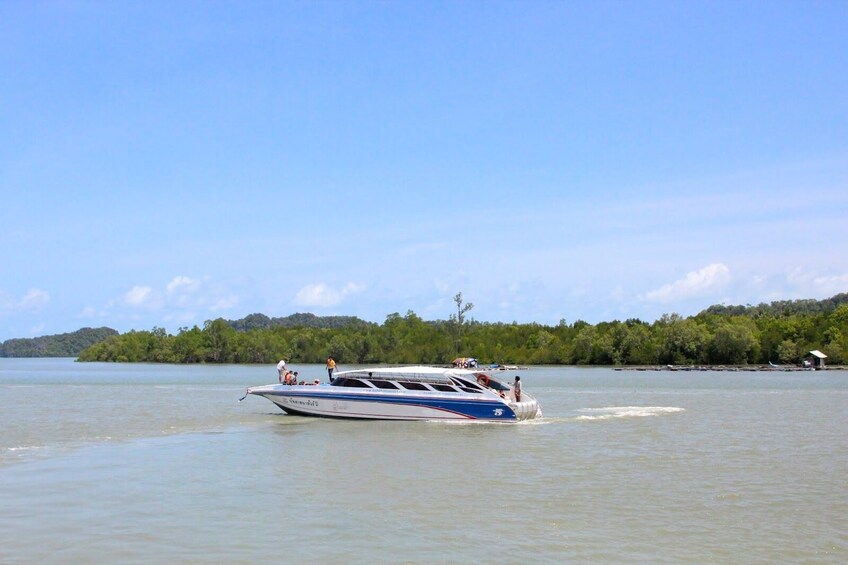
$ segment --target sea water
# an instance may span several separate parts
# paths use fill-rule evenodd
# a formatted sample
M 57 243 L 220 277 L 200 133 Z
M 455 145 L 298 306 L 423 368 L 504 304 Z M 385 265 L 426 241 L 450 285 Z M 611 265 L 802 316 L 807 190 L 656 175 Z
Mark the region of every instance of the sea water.
M 848 372 L 836 371 L 794 372 L 642 372 L 592 368 L 536 368 L 503 374 L 506 381 L 520 373 L 525 390 L 539 399 L 545 418 L 516 424 L 475 424 L 322 420 L 286 415 L 265 399 L 251 396 L 240 402 L 246 386 L 276 381 L 274 366 L 194 366 L 77 363 L 72 359 L 0 359 L 0 563 L 253 563 L 267 561 L 291 563 L 843 563 L 848 562 Z M 327 379 L 321 366 L 297 366 L 302 376 Z

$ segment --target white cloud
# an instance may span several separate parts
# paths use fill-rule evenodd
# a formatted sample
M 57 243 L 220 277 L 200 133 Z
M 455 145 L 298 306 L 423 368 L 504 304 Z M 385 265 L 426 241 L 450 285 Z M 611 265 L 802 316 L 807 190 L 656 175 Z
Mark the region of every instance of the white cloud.
M 150 303 L 151 298 L 152 300 L 153 288 L 146 286 L 135 286 L 124 295 L 124 303 L 133 307 L 142 307 Z
M 0 291 L 0 313 L 7 313 L 34 310 L 47 305 L 50 301 L 50 296 L 48 292 L 37 288 L 32 288 L 22 297 L 16 298 Z
M 340 293 L 331 289 L 323 282 L 318 284 L 308 285 L 300 289 L 295 296 L 295 303 L 301 306 L 319 306 L 323 307 L 334 306 L 340 303 L 341 299 Z
M 815 287 L 819 292 L 829 296 L 844 292 L 848 292 L 848 273 L 845 274 L 832 276 L 816 277 L 814 280 Z
M 345 296 L 358 293 L 365 291 L 367 287 L 365 284 L 355 283 L 349 282 L 342 291 Z
M 762 288 L 767 281 L 768 281 L 768 277 L 764 275 L 756 274 L 751 277 L 750 282 L 750 286 L 757 288 Z
M 89 318 L 97 318 L 102 317 L 106 315 L 106 310 L 99 310 L 92 306 L 87 306 L 80 312 L 79 317 L 88 319 Z
M 442 294 L 449 292 L 450 288 L 449 284 L 447 282 L 440 279 L 434 280 L 434 285 L 437 291 Z
M 199 323 L 199 316 L 201 315 L 194 311 L 188 310 L 180 310 L 174 313 L 169 313 L 164 316 L 164 320 L 170 325 L 175 324 L 180 327 Z
M 136 285 L 116 299 L 110 300 L 101 308 L 88 305 L 79 314 L 80 318 L 97 319 L 102 318 L 112 320 L 121 319 L 139 321 L 145 316 L 153 314 L 157 317 L 151 323 L 158 325 L 163 321 L 184 324 L 198 323 L 211 314 L 217 315 L 242 303 L 241 296 L 231 288 L 232 284 L 211 282 L 207 279 L 179 275 L 172 278 L 162 287 L 143 285 Z
M 620 285 L 616 285 L 610 292 L 610 299 L 616 302 L 621 302 L 625 300 L 625 289 Z
M 195 279 L 185 276 L 176 276 L 166 285 L 167 295 L 167 300 L 169 304 L 180 307 L 192 307 L 197 306 L 198 296 L 202 288 L 202 284 L 200 280 Z
M 788 274 L 787 278 L 788 282 L 796 287 L 795 294 L 799 294 L 807 297 L 828 297 L 839 293 L 848 292 L 848 273 L 829 275 L 821 275 L 815 272 L 808 272 L 799 267 Z
M 28 309 L 37 308 L 45 305 L 50 302 L 50 296 L 48 292 L 34 288 L 29 290 L 25 296 L 21 300 L 19 305 L 21 309 Z
M 302 306 L 332 307 L 341 303 L 343 299 L 350 295 L 364 291 L 366 287 L 360 284 L 349 282 L 342 289 L 337 290 L 324 283 L 319 283 L 305 286 L 298 291 L 295 297 L 294 301 L 297 305 Z
M 723 263 L 713 263 L 697 271 L 690 272 L 683 278 L 649 292 L 644 295 L 643 299 L 650 302 L 655 302 L 664 304 L 680 300 L 701 296 L 709 292 L 723 287 L 730 280 L 730 270 Z
M 231 296 L 222 297 L 216 300 L 209 308 L 209 312 L 218 312 L 231 309 L 232 308 L 240 303 L 240 298 L 235 295 L 229 295 Z
M 199 289 L 200 285 L 199 281 L 186 276 L 175 276 L 166 286 L 168 294 L 173 294 L 181 292 L 187 293 L 190 292 L 195 292 Z

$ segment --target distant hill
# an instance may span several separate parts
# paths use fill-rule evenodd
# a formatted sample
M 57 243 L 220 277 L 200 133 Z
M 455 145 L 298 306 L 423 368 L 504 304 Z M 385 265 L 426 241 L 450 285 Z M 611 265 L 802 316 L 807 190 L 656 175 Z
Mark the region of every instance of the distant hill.
M 99 328 L 83 328 L 74 332 L 33 338 L 16 338 L 0 343 L 0 357 L 76 357 L 85 349 L 112 336 L 119 335 L 116 330 L 106 327 Z
M 284 317 L 271 318 L 261 313 L 255 313 L 238 320 L 227 320 L 228 325 L 238 331 L 246 331 L 279 327 L 286 328 L 308 328 L 331 329 L 365 327 L 371 325 L 376 326 L 377 324 L 370 323 L 353 316 L 319 316 L 309 313 L 297 313 Z

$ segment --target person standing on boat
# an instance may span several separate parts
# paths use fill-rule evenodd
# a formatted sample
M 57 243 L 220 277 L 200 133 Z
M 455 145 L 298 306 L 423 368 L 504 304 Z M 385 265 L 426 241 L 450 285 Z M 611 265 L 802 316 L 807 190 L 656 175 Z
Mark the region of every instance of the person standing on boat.
M 281 359 L 276 366 L 276 367 L 278 371 L 278 378 L 280 383 L 282 384 L 283 382 L 283 378 L 286 371 L 286 361 L 283 359 Z
M 336 366 L 336 364 L 333 358 L 332 357 L 328 357 L 327 364 L 327 368 L 328 372 L 329 380 L 332 384 L 333 378 L 333 373 Z
M 516 375 L 513 386 L 513 390 L 516 402 L 521 402 L 521 386 L 520 377 Z

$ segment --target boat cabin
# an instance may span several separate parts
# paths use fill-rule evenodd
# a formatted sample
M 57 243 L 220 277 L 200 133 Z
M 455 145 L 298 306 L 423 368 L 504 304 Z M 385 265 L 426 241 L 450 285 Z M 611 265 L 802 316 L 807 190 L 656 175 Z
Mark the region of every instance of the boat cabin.
M 417 373 L 405 371 L 401 372 L 379 371 L 351 371 L 341 374 L 331 382 L 331 386 L 338 387 L 365 388 L 373 388 L 386 390 L 411 391 L 429 391 L 453 393 L 468 393 L 479 394 L 484 392 L 487 388 L 500 392 L 507 392 L 511 390 L 509 386 L 483 373 L 463 374 L 447 374 L 443 372 L 433 373 L 425 372 Z

